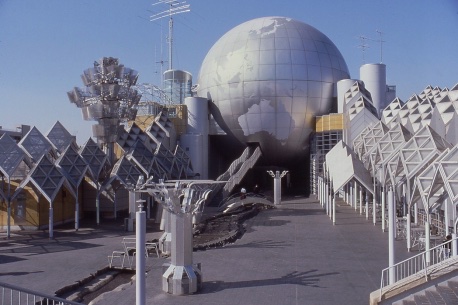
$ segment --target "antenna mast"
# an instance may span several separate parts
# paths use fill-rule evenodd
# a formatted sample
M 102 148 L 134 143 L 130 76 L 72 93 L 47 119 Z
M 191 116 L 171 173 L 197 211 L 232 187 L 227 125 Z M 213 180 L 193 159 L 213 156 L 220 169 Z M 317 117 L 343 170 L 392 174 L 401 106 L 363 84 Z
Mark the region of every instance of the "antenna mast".
M 366 42 L 367 39 L 368 41 L 368 38 L 364 36 L 360 35 L 362 36 L 359 36 L 360 42 L 359 48 L 362 49 L 363 61 L 364 64 L 365 62 L 365 53 L 366 49 L 370 48 L 370 47 Z
M 169 24 L 168 47 L 168 57 L 169 55 L 168 64 L 168 69 L 171 70 L 172 68 L 172 62 L 173 40 L 173 16 L 177 14 L 188 12 L 190 11 L 190 5 L 184 1 L 180 2 L 175 0 L 160 0 L 152 5 L 164 4 L 168 5 L 168 9 L 167 9 L 156 14 L 152 15 L 150 21 L 155 21 L 164 18 L 169 17 Z
M 379 30 L 376 30 L 376 31 L 379 35 L 380 36 L 379 40 L 380 44 L 380 63 L 383 63 L 383 42 L 385 42 L 382 38 L 382 34 L 384 33 Z

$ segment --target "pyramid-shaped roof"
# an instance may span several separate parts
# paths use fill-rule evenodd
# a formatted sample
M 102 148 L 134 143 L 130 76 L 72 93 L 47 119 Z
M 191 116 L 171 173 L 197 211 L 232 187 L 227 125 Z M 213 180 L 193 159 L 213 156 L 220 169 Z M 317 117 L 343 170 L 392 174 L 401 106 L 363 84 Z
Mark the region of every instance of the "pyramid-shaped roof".
M 52 145 L 47 138 L 43 136 L 39 130 L 35 127 L 33 127 L 20 141 L 18 144 L 27 155 L 31 158 L 33 162 L 37 162 L 41 159 L 43 155 L 50 153 L 53 149 Z
M 0 169 L 1 173 L 9 179 L 13 174 L 24 159 L 25 158 L 25 154 L 16 143 L 8 134 L 5 134 L 0 137 Z
M 71 135 L 59 121 L 57 121 L 47 134 L 47 138 L 53 145 L 56 150 L 60 153 L 61 153 L 69 146 L 67 145 L 73 144 L 76 148 L 75 137 Z

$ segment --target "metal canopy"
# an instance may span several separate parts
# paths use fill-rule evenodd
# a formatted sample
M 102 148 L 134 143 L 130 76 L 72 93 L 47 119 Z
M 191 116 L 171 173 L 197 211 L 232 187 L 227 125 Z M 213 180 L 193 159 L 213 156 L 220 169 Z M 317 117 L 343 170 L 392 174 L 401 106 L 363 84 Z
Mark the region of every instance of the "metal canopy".
M 137 139 L 134 143 L 130 148 L 126 155 L 129 160 L 133 162 L 142 170 L 146 177 L 149 177 L 152 173 L 152 169 L 153 161 L 155 157 L 152 151 L 146 147 L 140 139 Z
M 48 133 L 46 137 L 52 143 L 54 147 L 59 153 L 63 153 L 66 148 L 71 144 L 76 146 L 75 139 L 75 137 L 71 135 L 59 121 L 58 120 Z
M 145 132 L 134 122 L 129 128 L 129 129 L 120 136 L 117 141 L 118 144 L 125 153 L 139 140 L 141 141 L 143 145 L 151 151 L 156 148 L 156 144 L 152 140 L 146 132 Z
M 10 179 L 21 163 L 25 159 L 25 154 L 16 143 L 9 135 L 5 134 L 0 138 L 0 170 L 3 175 Z
M 175 155 L 177 163 L 182 167 L 182 171 L 184 174 L 186 179 L 187 178 L 194 177 L 195 174 L 192 167 L 191 161 L 189 157 L 186 153 L 181 147 L 177 145 L 175 151 Z
M 368 192 L 373 193 L 373 186 L 371 176 L 367 169 L 365 169 L 361 161 L 356 156 L 352 150 L 342 141 L 339 141 L 326 155 L 326 167 L 331 180 L 334 193 L 335 193 L 353 179 L 359 182 Z
M 74 188 L 78 187 L 83 179 L 88 169 L 88 165 L 75 149 L 70 143 L 63 153 L 56 161 L 58 167 L 64 175 Z
M 161 143 L 157 148 L 155 154 L 157 162 L 161 165 L 163 169 L 167 172 L 169 179 L 180 179 L 181 177 L 181 170 L 176 162 L 176 158 L 174 154 L 169 150 Z
M 66 180 L 62 173 L 59 170 L 47 156 L 43 155 L 36 165 L 32 168 L 27 178 L 20 184 L 13 197 L 16 197 L 19 193 L 30 181 L 51 205 L 55 198 L 55 197 Z
M 110 184 L 115 180 L 119 181 L 123 186 L 127 189 L 134 187 L 138 180 L 139 176 L 143 176 L 143 173 L 139 170 L 136 167 L 133 163 L 128 160 L 126 156 L 122 156 L 115 164 L 110 175 L 110 177 L 105 185 L 106 186 Z
M 92 138 L 89 138 L 87 142 L 82 146 L 79 153 L 83 159 L 88 165 L 88 172 L 94 182 L 98 182 L 101 171 L 108 162 L 108 158 L 106 154 L 100 148 L 95 142 Z
M 36 163 L 45 155 L 51 152 L 53 152 L 53 148 L 51 143 L 49 142 L 47 138 L 43 136 L 41 132 L 34 126 L 18 144 L 23 150 L 32 160 L 32 161 Z

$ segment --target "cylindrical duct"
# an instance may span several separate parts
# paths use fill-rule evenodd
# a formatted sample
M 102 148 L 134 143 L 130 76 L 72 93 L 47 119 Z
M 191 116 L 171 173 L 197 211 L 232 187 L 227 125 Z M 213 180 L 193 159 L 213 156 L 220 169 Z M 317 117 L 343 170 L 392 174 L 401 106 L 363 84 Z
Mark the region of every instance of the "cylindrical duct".
M 387 88 L 386 85 L 386 64 L 366 64 L 361 66 L 360 71 L 360 78 L 364 83 L 366 88 L 371 94 L 373 104 L 377 110 L 380 117 L 380 112 L 387 106 L 386 95 Z
M 187 107 L 188 113 L 187 134 L 181 136 L 181 142 L 182 146 L 188 154 L 191 159 L 193 166 L 195 172 L 200 174 L 202 179 L 208 179 L 208 136 L 209 132 L 208 107 L 208 101 L 206 98 L 198 97 L 189 97 L 185 99 L 185 104 Z
M 344 111 L 345 98 L 345 94 L 352 86 L 357 80 L 353 79 L 343 79 L 337 82 L 337 91 L 338 109 L 338 113 L 343 113 Z
M 191 160 L 192 165 L 194 173 L 199 173 L 202 179 L 208 179 L 208 147 L 206 147 L 207 151 L 206 158 L 204 156 L 204 138 L 202 134 L 183 134 L 180 138 L 180 146 L 184 149 Z

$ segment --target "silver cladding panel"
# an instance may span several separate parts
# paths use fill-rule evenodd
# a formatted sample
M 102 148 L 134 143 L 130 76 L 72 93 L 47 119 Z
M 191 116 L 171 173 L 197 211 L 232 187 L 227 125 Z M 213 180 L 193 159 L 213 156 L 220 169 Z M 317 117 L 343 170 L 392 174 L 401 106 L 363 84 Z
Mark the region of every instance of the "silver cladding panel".
M 278 160 L 278 153 L 280 148 L 283 159 L 300 153 L 308 147 L 308 138 L 313 129 L 314 116 L 327 114 L 330 109 L 336 82 L 349 77 L 348 68 L 340 52 L 330 39 L 313 27 L 302 22 L 282 17 L 265 17 L 246 22 L 229 31 L 217 41 L 208 53 L 200 69 L 197 92 L 198 96 L 211 98 L 218 107 L 226 124 L 241 142 L 260 142 L 265 157 Z

